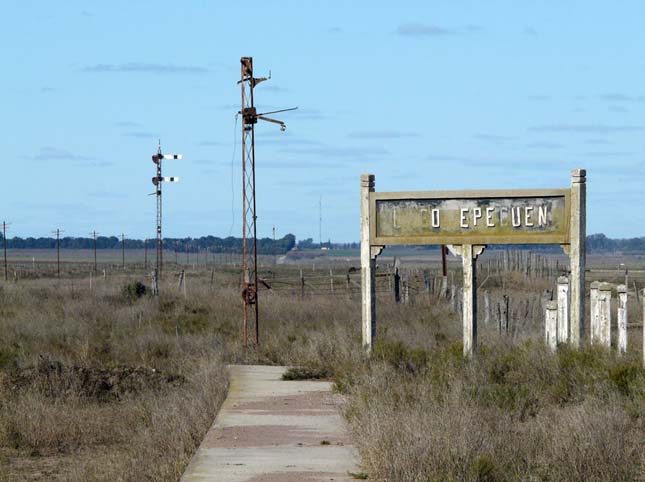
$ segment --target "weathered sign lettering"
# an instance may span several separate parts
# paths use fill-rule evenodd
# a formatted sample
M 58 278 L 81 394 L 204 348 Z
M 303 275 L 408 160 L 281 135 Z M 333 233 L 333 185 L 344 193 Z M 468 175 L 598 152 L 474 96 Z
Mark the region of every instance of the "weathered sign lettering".
M 470 244 L 489 244 L 493 243 L 516 244 L 538 243 L 553 244 L 567 244 L 569 232 L 568 195 L 567 190 L 544 190 L 540 191 L 499 191 L 386 193 L 374 193 L 372 197 L 372 239 L 374 244 L 390 245 L 403 244 L 461 244 L 466 241 Z
M 488 244 L 560 244 L 570 256 L 570 287 L 569 342 L 578 347 L 583 332 L 585 243 L 586 175 L 585 169 L 574 169 L 571 174 L 571 187 L 564 189 L 399 192 L 374 192 L 374 175 L 366 174 L 361 177 L 361 247 L 363 344 L 369 350 L 376 337 L 376 297 L 375 280 L 376 258 L 386 245 L 449 245 L 452 252 L 461 256 L 464 276 L 463 335 L 465 355 L 472 355 L 477 345 L 476 260 Z

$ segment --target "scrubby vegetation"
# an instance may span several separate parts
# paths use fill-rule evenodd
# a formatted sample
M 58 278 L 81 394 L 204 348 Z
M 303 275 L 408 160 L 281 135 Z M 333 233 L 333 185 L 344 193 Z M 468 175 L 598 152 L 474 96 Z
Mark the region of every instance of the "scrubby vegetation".
M 37 279 L 4 285 L 0 293 L 0 468 L 1 480 L 176 481 L 213 419 L 226 392 L 225 363 L 287 364 L 295 367 L 286 374 L 287 379 L 331 379 L 345 400 L 343 409 L 364 463 L 361 475 L 376 481 L 639 481 L 645 476 L 645 373 L 639 362 L 640 350 L 631 349 L 624 358 L 595 347 L 575 351 L 563 346 L 554 356 L 544 349 L 538 322 L 527 322 L 513 335 L 499 335 L 494 323 L 480 327 L 481 350 L 472 362 L 462 357 L 461 324 L 448 303 L 431 296 L 417 296 L 408 304 L 396 304 L 385 294 L 379 300 L 379 340 L 369 358 L 361 351 L 359 298 L 338 290 L 335 295 L 299 297 L 299 291 L 263 291 L 260 348 L 243 349 L 239 338 L 240 300 L 237 271 L 218 270 L 212 285 L 209 271 L 187 274 L 187 297 L 180 294 L 169 270 L 159 300 L 147 295 L 133 275 L 114 275 L 95 281 L 92 289 L 76 280 Z M 496 289 L 512 289 L 492 278 L 487 283 Z M 522 278 L 514 279 L 512 290 L 522 290 Z
M 69 281 L 41 280 L 3 286 L 0 297 L 0 481 L 46 480 L 51 481 L 150 481 L 177 480 L 211 423 L 226 393 L 227 381 L 218 337 L 201 329 L 200 305 L 169 295 L 162 304 L 145 295 L 145 285 L 119 278 L 102 283 L 92 292 L 73 287 Z M 186 325 L 186 330 L 175 331 L 175 323 Z

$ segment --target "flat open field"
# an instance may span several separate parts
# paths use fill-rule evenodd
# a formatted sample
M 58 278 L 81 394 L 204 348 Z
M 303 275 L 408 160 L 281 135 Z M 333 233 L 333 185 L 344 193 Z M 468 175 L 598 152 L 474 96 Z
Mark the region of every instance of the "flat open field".
M 126 252 L 126 269 L 119 266 L 120 252 L 103 253 L 106 273 L 92 276 L 93 252 L 67 252 L 60 280 L 53 275 L 51 253 L 10 253 L 10 280 L 0 287 L 0 481 L 172 481 L 178 479 L 209 426 L 227 392 L 226 363 L 281 364 L 299 366 L 291 375 L 298 378 L 329 378 L 345 399 L 344 413 L 362 457 L 364 474 L 371 480 L 408 481 L 428 480 L 479 481 L 637 481 L 645 476 L 645 455 L 641 447 L 645 432 L 645 372 L 641 365 L 642 309 L 633 287 L 629 299 L 629 348 L 626 357 L 592 346 L 575 351 L 563 346 L 552 356 L 543 345 L 541 297 L 555 286 L 556 271 L 540 276 L 521 270 L 494 271 L 492 250 L 480 258 L 481 297 L 487 292 L 493 306 L 504 296 L 510 297 L 509 327 L 501 332 L 495 310 L 488 321 L 480 312 L 480 352 L 474 361 L 463 360 L 461 342 L 461 322 L 453 295 L 441 296 L 436 284 L 441 269 L 438 252 L 402 256 L 402 276 L 408 287 L 407 296 L 396 304 L 392 290 L 391 257 L 379 258 L 378 296 L 379 340 L 369 358 L 360 347 L 360 274 L 350 268 L 359 266 L 355 256 L 330 256 L 274 265 L 272 257 L 262 257 L 261 276 L 271 288 L 260 292 L 260 347 L 242 347 L 240 269 L 228 260 L 175 264 L 168 259 L 159 299 L 151 296 L 140 252 Z M 589 257 L 590 278 L 624 282 L 619 263 L 628 264 L 630 280 L 643 287 L 641 257 Z M 449 288 L 457 294 L 461 280 L 458 259 L 450 257 Z M 41 255 L 35 271 L 29 272 L 30 257 Z M 185 287 L 178 286 L 178 272 L 186 272 Z

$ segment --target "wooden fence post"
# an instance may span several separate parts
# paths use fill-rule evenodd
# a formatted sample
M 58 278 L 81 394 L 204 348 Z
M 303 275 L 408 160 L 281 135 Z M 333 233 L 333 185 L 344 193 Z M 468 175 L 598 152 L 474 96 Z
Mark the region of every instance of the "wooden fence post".
M 430 292 L 430 278 L 429 273 L 427 270 L 423 270 L 423 275 L 424 287 L 425 291 L 429 296 Z
M 617 319 L 618 329 L 618 351 L 620 355 L 627 351 L 627 333 L 628 311 L 627 305 L 628 295 L 627 285 L 620 285 L 617 287 L 618 297 Z
M 598 301 L 600 282 L 598 281 L 591 282 L 590 295 L 590 340 L 591 344 L 599 343 L 601 338 L 600 335 L 600 315 Z
M 182 270 L 179 275 L 178 290 L 179 291 L 186 297 L 186 291 L 185 274 L 185 270 Z
M 509 321 L 509 299 L 508 295 L 503 295 L 503 297 L 500 306 L 500 311 L 499 332 L 500 334 L 504 333 L 508 333 Z
M 402 283 L 403 291 L 403 300 L 404 304 L 408 304 L 410 300 L 409 299 L 409 274 L 407 270 L 404 275 Z
M 568 317 L 569 311 L 568 300 L 568 293 L 569 289 L 568 278 L 565 276 L 560 276 L 557 281 L 557 343 L 564 343 L 568 342 L 569 335 L 568 324 Z
M 558 307 L 556 301 L 550 301 L 546 303 L 545 316 L 545 340 L 548 347 L 552 352 L 555 352 L 557 345 L 557 315 Z
M 152 287 L 152 292 L 153 296 L 158 296 L 159 294 L 159 289 L 157 272 L 156 268 L 152 273 L 152 283 L 151 281 Z M 105 270 L 103 270 L 104 278 L 105 276 Z
M 305 292 L 305 281 L 302 268 L 301 270 L 300 268 L 300 297 L 303 298 L 304 298 Z
M 334 294 L 334 285 L 333 270 L 331 269 L 329 270 L 330 280 L 330 288 L 331 294 Z
M 396 303 L 400 303 L 401 299 L 401 286 L 400 266 L 399 259 L 395 256 L 394 265 L 394 299 Z
M 600 343 L 610 349 L 611 343 L 611 284 L 604 282 L 599 285 L 598 301 L 599 323 Z
M 352 295 L 351 284 L 351 280 L 350 275 L 348 272 L 346 275 L 346 287 L 349 301 L 353 299 Z
M 484 297 L 484 322 L 487 326 L 490 323 L 491 319 L 490 295 L 488 291 L 487 290 L 483 295 Z

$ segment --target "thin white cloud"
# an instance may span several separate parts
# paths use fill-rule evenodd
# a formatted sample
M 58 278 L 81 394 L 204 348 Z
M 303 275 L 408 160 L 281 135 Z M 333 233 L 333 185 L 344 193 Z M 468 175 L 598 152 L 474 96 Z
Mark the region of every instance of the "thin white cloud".
M 599 99 L 605 101 L 615 103 L 628 103 L 645 102 L 645 96 L 641 95 L 637 96 L 613 92 L 615 93 L 605 93 L 598 96 Z
M 635 125 L 617 125 L 595 124 L 548 124 L 531 127 L 530 126 L 529 131 L 540 132 L 567 133 L 600 134 L 611 134 L 624 133 L 645 132 L 645 126 Z
M 40 149 L 39 153 L 33 156 L 27 156 L 26 158 L 39 161 L 48 161 L 67 160 L 84 161 L 95 160 L 95 158 L 87 156 L 74 154 L 66 149 L 46 146 L 41 148 Z
M 415 22 L 410 23 L 406 23 L 398 26 L 396 30 L 397 35 L 413 37 L 434 36 L 442 36 L 456 34 L 455 30 L 442 27 L 432 24 L 426 24 Z
M 201 66 L 150 63 L 136 62 L 129 63 L 113 64 L 97 64 L 81 68 L 79 71 L 89 73 L 148 73 L 160 75 L 165 74 L 205 74 L 211 70 Z
M 358 131 L 347 134 L 349 138 L 360 139 L 387 139 L 408 138 L 419 137 L 418 133 L 410 131 L 386 130 L 367 130 L 363 131 Z

